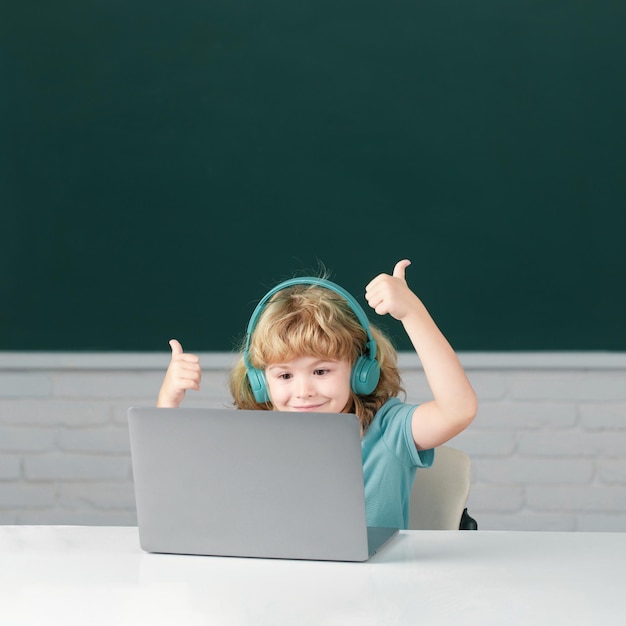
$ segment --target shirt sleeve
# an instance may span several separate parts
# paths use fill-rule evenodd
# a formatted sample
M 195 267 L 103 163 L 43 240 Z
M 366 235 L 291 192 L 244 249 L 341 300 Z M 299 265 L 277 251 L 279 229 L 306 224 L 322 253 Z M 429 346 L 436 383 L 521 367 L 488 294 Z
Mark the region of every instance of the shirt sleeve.
M 381 417 L 381 427 L 383 431 L 383 440 L 388 449 L 404 464 L 415 467 L 422 468 L 430 467 L 434 460 L 434 449 L 418 450 L 413 439 L 412 430 L 412 415 L 418 405 L 403 403 L 395 397 L 384 406 L 385 410 Z

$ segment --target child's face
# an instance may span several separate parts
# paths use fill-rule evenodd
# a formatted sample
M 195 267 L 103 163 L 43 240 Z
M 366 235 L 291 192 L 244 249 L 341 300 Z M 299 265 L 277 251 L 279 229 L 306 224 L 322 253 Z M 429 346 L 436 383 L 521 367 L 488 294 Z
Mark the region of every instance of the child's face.
M 316 357 L 302 357 L 288 362 L 269 365 L 265 370 L 265 375 L 271 400 L 275 410 L 282 411 L 321 412 L 342 412 L 347 405 L 351 394 L 350 386 L 351 364 L 346 361 L 321 360 Z

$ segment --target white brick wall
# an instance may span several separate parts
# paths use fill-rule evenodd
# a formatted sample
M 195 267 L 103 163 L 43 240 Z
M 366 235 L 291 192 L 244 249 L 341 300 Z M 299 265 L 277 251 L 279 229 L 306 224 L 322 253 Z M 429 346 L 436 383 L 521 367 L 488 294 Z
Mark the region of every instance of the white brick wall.
M 483 528 L 513 529 L 626 531 L 626 357 L 621 355 L 537 355 L 532 364 L 521 361 L 516 366 L 514 357 L 498 367 L 467 368 L 480 400 L 479 414 L 470 428 L 455 438 L 451 444 L 468 452 L 473 459 L 473 481 L 469 507 Z
M 468 507 L 482 529 L 575 530 L 626 531 L 626 354 L 464 354 L 460 355 L 480 399 L 479 414 L 472 426 L 449 443 L 469 453 L 473 461 L 473 483 Z M 0 523 L 132 525 L 136 523 L 126 412 L 128 406 L 153 404 L 168 362 L 168 355 L 0 353 Z M 232 354 L 203 354 L 203 392 L 189 395 L 186 406 L 223 406 L 229 403 L 226 382 Z M 402 353 L 400 361 L 410 401 L 420 401 L 430 397 L 417 357 Z

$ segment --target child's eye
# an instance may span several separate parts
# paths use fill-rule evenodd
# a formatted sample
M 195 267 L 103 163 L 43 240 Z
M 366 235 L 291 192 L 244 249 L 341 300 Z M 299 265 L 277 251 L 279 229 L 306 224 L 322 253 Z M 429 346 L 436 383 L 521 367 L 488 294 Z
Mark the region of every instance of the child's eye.
M 329 370 L 327 369 L 316 369 L 314 372 L 315 375 L 319 376 L 323 376 L 329 372 Z
M 286 380 L 290 379 L 292 375 L 289 373 L 282 373 L 278 375 L 278 378 L 282 380 Z

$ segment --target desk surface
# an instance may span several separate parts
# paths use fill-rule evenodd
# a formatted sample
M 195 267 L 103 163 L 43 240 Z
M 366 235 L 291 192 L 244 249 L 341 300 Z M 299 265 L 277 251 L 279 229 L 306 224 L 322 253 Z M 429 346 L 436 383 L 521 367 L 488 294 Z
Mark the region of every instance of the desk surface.
M 178 624 L 182 626 L 255 624 L 344 625 L 357 624 L 489 625 L 622 624 L 626 613 L 626 533 L 496 532 L 404 531 L 367 563 L 339 563 L 145 554 L 140 550 L 136 527 L 0 526 L 0 623 L 13 626 L 49 624 L 82 625 Z

